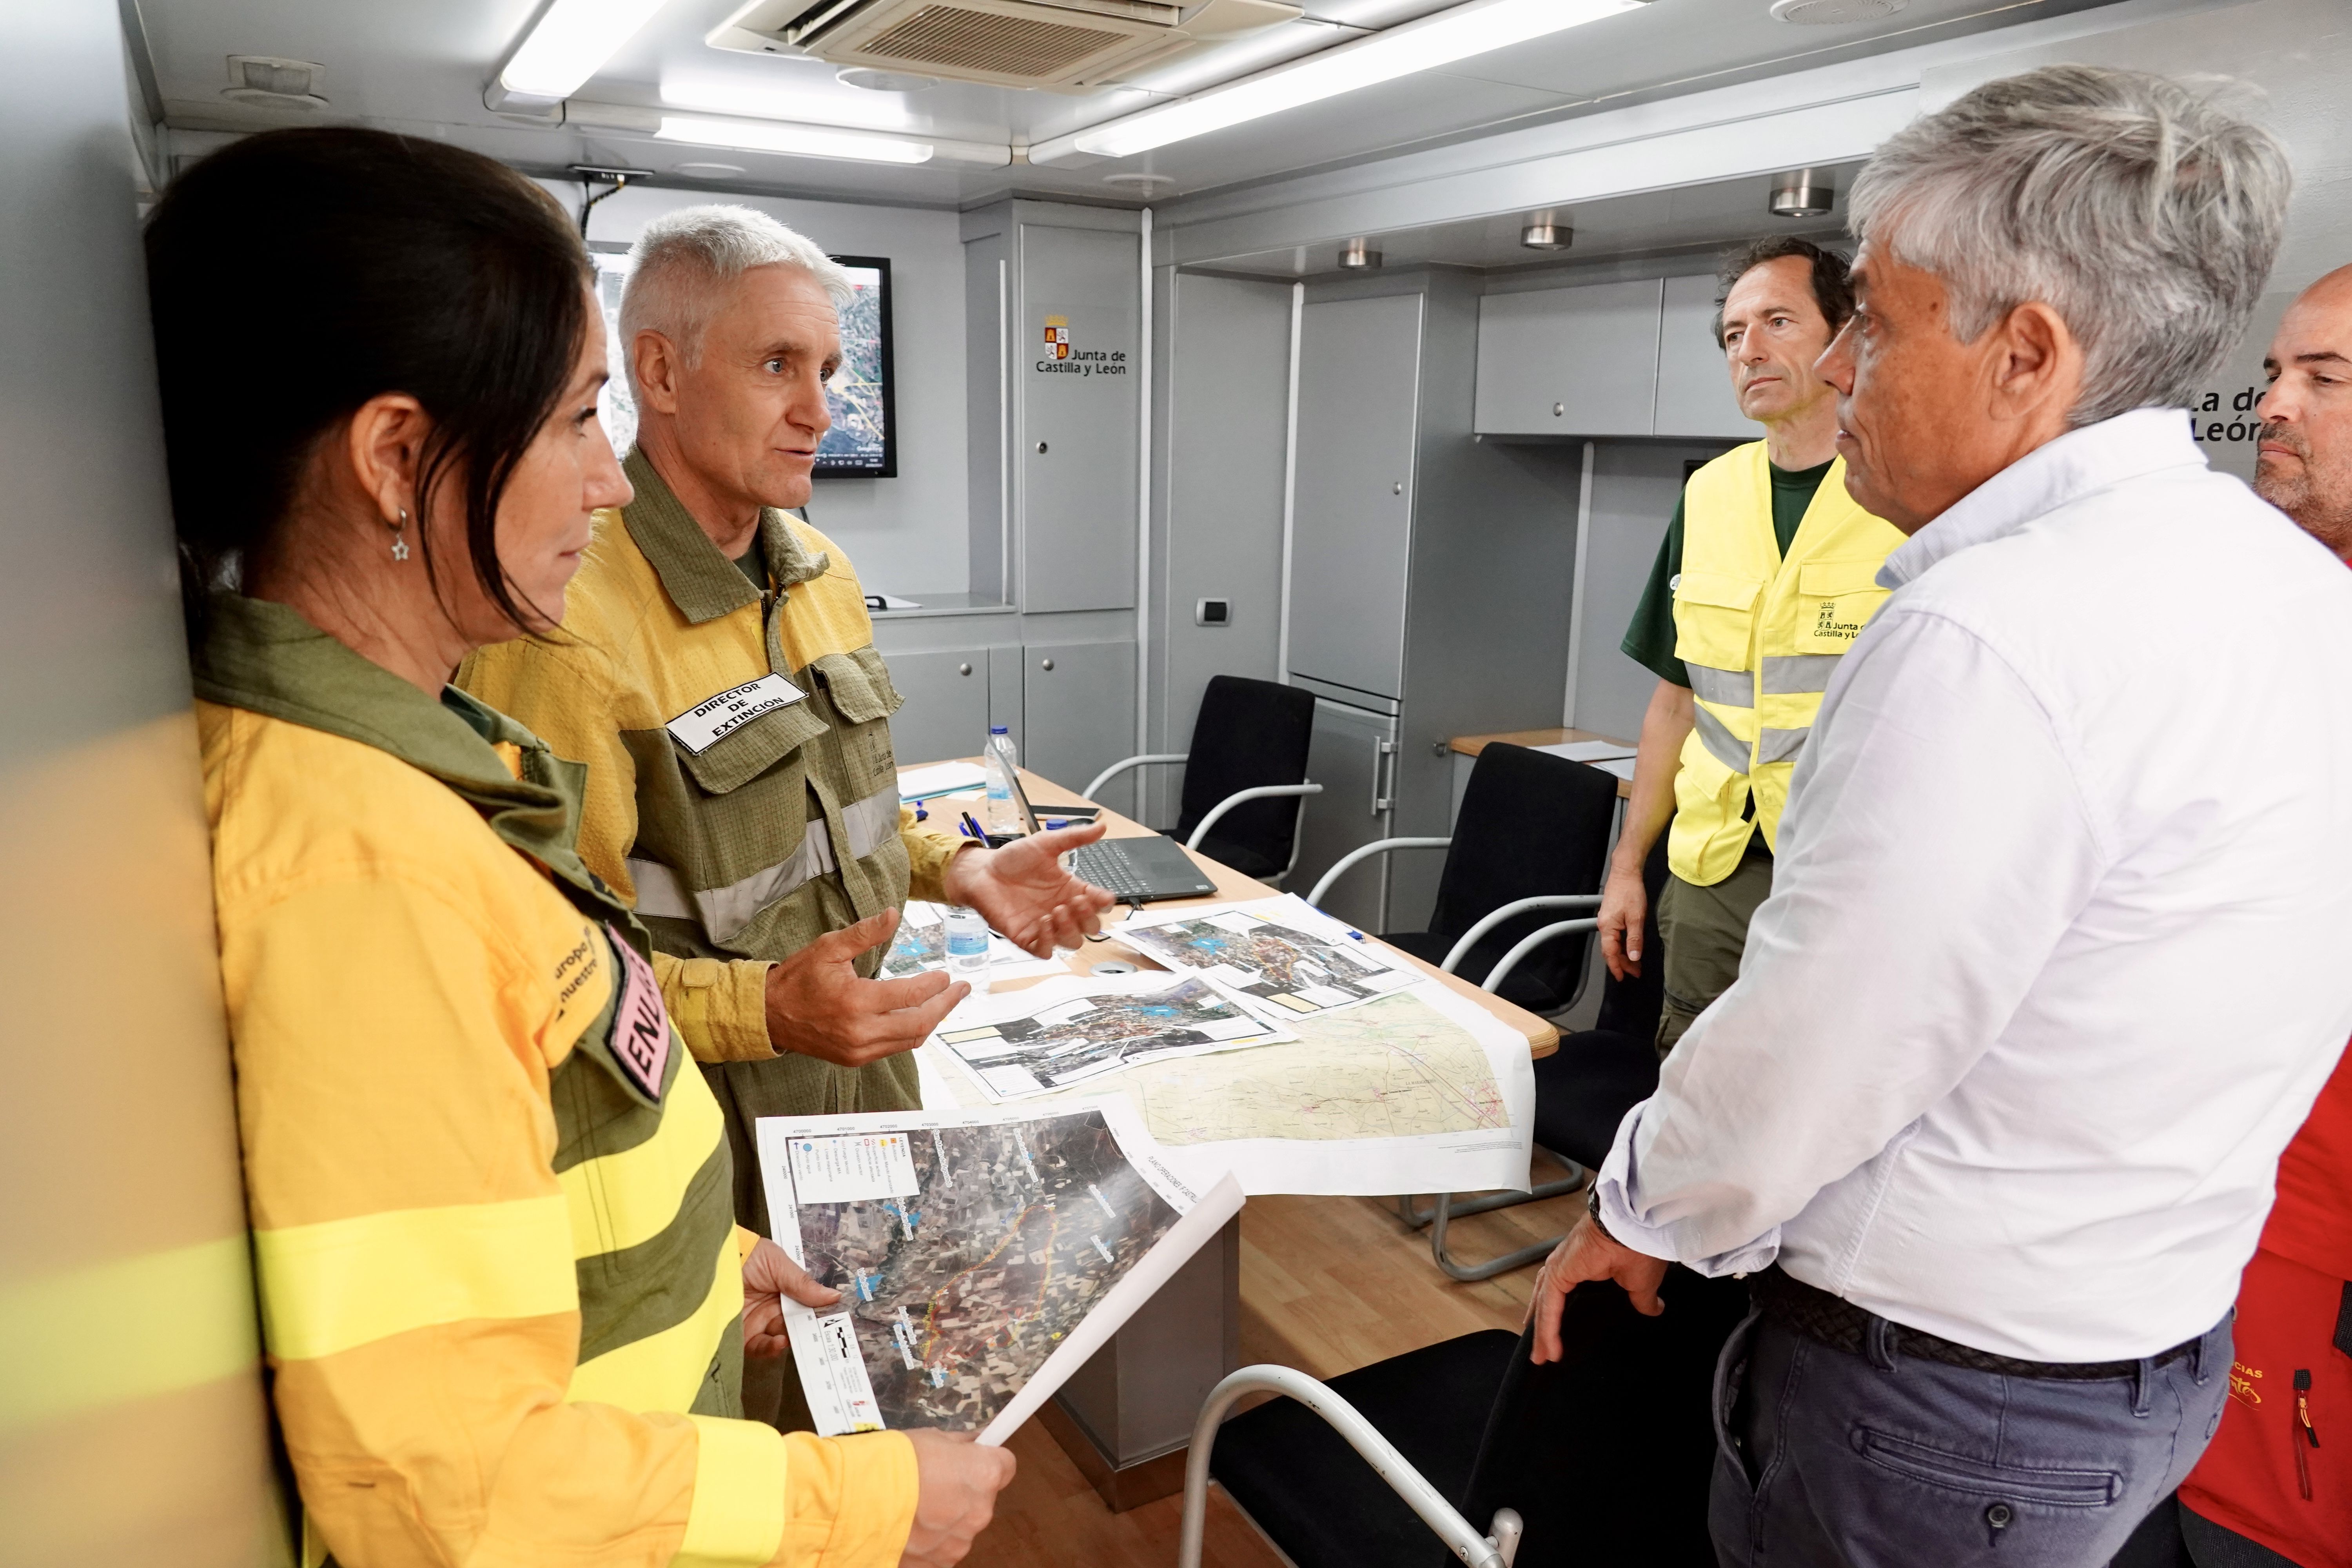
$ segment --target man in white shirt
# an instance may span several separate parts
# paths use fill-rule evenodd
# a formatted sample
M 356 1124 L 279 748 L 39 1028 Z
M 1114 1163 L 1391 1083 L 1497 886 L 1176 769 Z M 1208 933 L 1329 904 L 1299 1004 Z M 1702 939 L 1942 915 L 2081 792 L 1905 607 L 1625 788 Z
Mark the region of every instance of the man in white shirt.
M 1726 1564 L 2102 1564 L 2191 1467 L 2219 1418 L 2230 1369 L 2229 1306 L 2270 1202 L 2273 1169 L 2352 1029 L 2352 575 L 2236 480 L 2209 472 L 2181 412 L 2242 334 L 2277 249 L 2290 178 L 2273 138 L 2163 78 L 2063 66 L 1987 85 L 1890 138 L 1853 190 L 1859 308 L 1819 366 L 1841 394 L 1839 446 L 1855 501 L 1908 534 L 1879 578 L 1895 592 L 1834 675 L 1792 784 L 1772 895 L 1752 922 L 1739 978 L 1669 1056 L 1657 1094 L 1626 1116 L 1582 1220 L 1548 1262 L 1532 1308 L 1538 1361 L 1558 1356 L 1559 1300 L 1577 1281 L 1615 1279 L 1650 1312 L 1668 1260 L 1751 1278 L 1758 1310 L 1724 1350 L 1711 1530 Z

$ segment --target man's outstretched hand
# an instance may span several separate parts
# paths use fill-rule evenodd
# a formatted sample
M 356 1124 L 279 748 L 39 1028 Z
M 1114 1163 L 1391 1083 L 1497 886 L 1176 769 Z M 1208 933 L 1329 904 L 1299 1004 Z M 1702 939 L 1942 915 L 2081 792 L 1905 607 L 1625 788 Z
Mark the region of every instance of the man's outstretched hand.
M 823 936 L 768 971 L 765 999 L 769 1037 L 776 1048 L 848 1067 L 861 1067 L 917 1047 L 971 989 L 938 972 L 899 980 L 869 980 L 857 975 L 853 962 L 865 952 L 889 944 L 900 920 L 894 909 Z
M 1528 1316 L 1536 1328 L 1531 1361 L 1538 1365 L 1561 1360 L 1560 1321 L 1566 1297 L 1579 1283 L 1610 1279 L 1624 1288 L 1637 1310 L 1655 1317 L 1665 1309 L 1657 1293 L 1668 1263 L 1619 1245 L 1589 1215 L 1580 1216 L 1541 1267 Z
M 1087 884 L 1061 866 L 1060 856 L 1103 837 L 1105 826 L 1096 823 L 1019 838 L 1000 848 L 967 848 L 952 856 L 942 879 L 947 900 L 977 910 L 996 931 L 1034 957 L 1049 958 L 1056 949 L 1077 949 L 1087 934 L 1101 930 L 1101 916 L 1115 902 L 1112 894 Z
M 784 1353 L 789 1347 L 780 1295 L 811 1308 L 828 1308 L 841 1300 L 840 1293 L 816 1282 L 772 1239 L 760 1239 L 742 1267 L 744 1302 L 742 1323 L 745 1354 L 756 1358 L 771 1358 Z

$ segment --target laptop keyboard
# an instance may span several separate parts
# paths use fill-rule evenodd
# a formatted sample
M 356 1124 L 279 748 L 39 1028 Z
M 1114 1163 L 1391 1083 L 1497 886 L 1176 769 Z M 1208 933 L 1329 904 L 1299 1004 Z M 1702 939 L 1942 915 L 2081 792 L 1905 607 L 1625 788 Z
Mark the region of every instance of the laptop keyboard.
M 1124 852 L 1114 848 L 1108 842 L 1097 841 L 1069 852 L 1070 868 L 1079 879 L 1120 899 L 1146 898 L 1150 890 L 1149 884 Z

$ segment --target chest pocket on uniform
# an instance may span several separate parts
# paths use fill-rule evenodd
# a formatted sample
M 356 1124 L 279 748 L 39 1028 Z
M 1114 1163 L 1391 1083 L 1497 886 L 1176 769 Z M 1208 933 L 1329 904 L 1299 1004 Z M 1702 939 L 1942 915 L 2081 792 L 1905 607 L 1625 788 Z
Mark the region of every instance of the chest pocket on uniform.
M 786 707 L 762 714 L 696 753 L 672 736 L 671 744 L 683 768 L 700 788 L 710 795 L 726 795 L 767 773 L 826 729 L 824 720 L 805 699 Z
M 1675 656 L 1686 663 L 1737 672 L 1748 668 L 1755 606 L 1765 584 L 1759 581 L 1725 574 L 1683 571 L 1675 589 L 1674 615 L 1677 631 Z
M 838 733 L 847 777 L 845 781 L 845 800 L 861 799 L 887 788 L 896 790 L 896 767 L 887 721 L 903 704 L 878 651 L 869 645 L 854 650 L 824 655 L 812 662 L 805 674 L 821 690 L 839 721 Z
M 1800 620 L 1794 642 L 1801 652 L 1837 654 L 1847 650 L 1891 592 L 1875 582 L 1884 558 L 1807 562 L 1801 564 L 1799 576 Z

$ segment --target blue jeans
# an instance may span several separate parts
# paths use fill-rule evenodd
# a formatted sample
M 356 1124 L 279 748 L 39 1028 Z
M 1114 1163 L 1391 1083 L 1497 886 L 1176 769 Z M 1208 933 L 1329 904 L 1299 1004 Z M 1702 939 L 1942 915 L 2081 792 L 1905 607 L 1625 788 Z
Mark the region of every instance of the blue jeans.
M 2143 1362 L 2135 1376 L 2077 1382 L 2011 1376 L 1955 1367 L 1895 1352 L 1884 1321 L 1873 1319 L 1863 1356 L 1832 1348 L 1751 1314 L 1727 1340 L 1716 1373 L 1717 1458 L 1710 1500 L 1710 1531 L 1724 1568 L 2100 1568 L 2124 1543 L 2139 1521 L 2189 1474 L 2218 1425 L 2227 1393 L 2232 1345 L 2226 1316 L 2189 1353 L 2161 1367 Z

